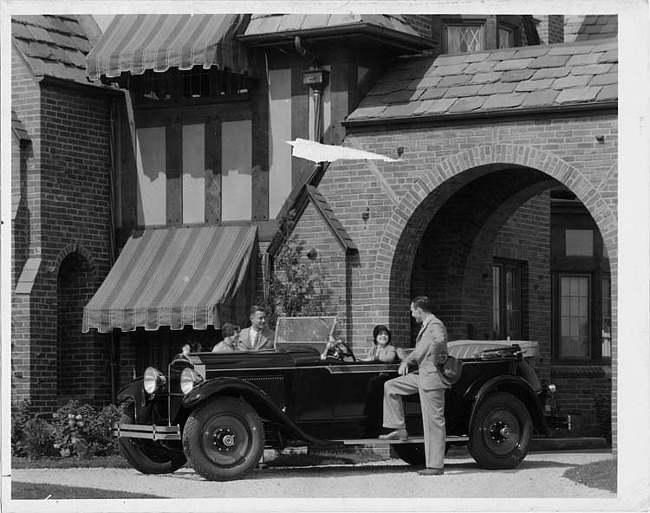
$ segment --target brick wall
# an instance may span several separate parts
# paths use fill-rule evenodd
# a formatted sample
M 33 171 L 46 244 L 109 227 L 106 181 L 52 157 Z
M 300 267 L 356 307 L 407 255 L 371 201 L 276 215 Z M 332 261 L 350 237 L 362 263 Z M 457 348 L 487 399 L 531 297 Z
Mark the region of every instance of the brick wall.
M 24 62 L 16 53 L 12 51 L 12 109 L 16 112 L 31 140 L 31 159 L 25 160 L 18 156 L 20 149 L 14 145 L 12 160 L 12 202 L 17 202 L 12 237 L 12 285 L 18 277 L 27 258 L 40 255 L 40 245 L 32 243 L 39 237 L 41 227 L 36 217 L 38 204 L 38 189 L 29 189 L 38 185 L 38 179 L 40 168 L 38 157 L 40 153 L 40 90 Z M 29 397 L 32 392 L 32 362 L 34 355 L 31 349 L 30 336 L 32 325 L 32 306 L 28 297 L 14 295 L 12 286 L 12 381 L 12 399 L 18 400 Z
M 110 383 L 106 337 L 94 335 L 81 338 L 81 323 L 76 321 L 85 302 L 97 288 L 109 270 L 109 176 L 110 164 L 109 141 L 110 99 L 91 89 L 38 84 L 20 58 L 14 54 L 12 62 L 12 105 L 32 139 L 32 157 L 26 161 L 27 185 L 19 193 L 25 197 L 29 216 L 19 229 L 29 234 L 29 257 L 42 257 L 43 261 L 30 294 L 14 295 L 14 309 L 12 321 L 12 385 L 14 402 L 30 396 L 37 410 L 48 410 L 56 407 L 60 399 L 59 392 L 64 389 L 82 391 L 93 401 L 102 402 L 109 399 Z M 61 263 L 70 255 L 78 261 L 86 261 L 80 267 L 84 271 L 75 279 L 71 280 L 65 269 L 61 272 Z M 59 327 L 64 331 L 67 351 L 60 356 L 73 359 L 72 368 L 60 357 Z M 20 259 L 15 259 L 14 275 L 20 275 Z M 74 378 L 62 375 L 73 370 Z
M 544 16 L 537 16 L 540 21 L 537 28 L 541 44 L 551 44 L 564 42 L 564 15 L 542 15 Z
M 303 214 L 296 225 L 293 232 L 298 243 L 303 245 L 303 255 L 313 248 L 317 251 L 317 256 L 312 262 L 304 256 L 305 261 L 322 280 L 324 287 L 319 292 L 325 295 L 328 299 L 322 303 L 324 314 L 335 315 L 339 318 L 338 330 L 340 334 L 349 339 L 350 326 L 346 321 L 346 298 L 348 294 L 346 290 L 346 278 L 347 274 L 345 250 L 334 236 L 318 211 L 310 201 Z
M 405 147 L 401 163 L 376 163 L 391 190 L 390 195 L 369 165 L 363 162 L 338 162 L 331 164 L 319 188 L 359 248 L 358 263 L 350 271 L 352 339 L 358 347 L 376 323 L 386 323 L 392 328 L 395 344 L 408 346 L 413 335 L 408 306 L 412 295 L 426 289 L 437 307 L 444 312 L 453 337 L 466 337 L 468 319 L 472 319 L 479 336 L 488 324 L 486 287 L 491 283 L 490 265 L 494 256 L 528 261 L 526 329 L 530 338 L 540 342 L 540 356 L 535 365 L 543 378 L 551 376 L 550 355 L 549 197 L 544 191 L 563 182 L 585 205 L 599 227 L 610 258 L 613 281 L 613 305 L 616 301 L 616 179 L 617 131 L 615 115 L 601 115 L 505 120 L 459 124 L 454 126 L 412 126 L 372 132 L 349 131 L 356 147 L 386 155 L 394 155 L 398 146 Z M 576 385 L 581 390 L 589 390 L 591 381 L 578 375 Z M 367 224 L 362 221 L 361 213 L 367 206 L 371 212 Z M 597 141 L 596 136 L 605 135 L 604 144 Z M 568 395 L 566 407 L 572 406 Z
M 436 20 L 437 16 L 429 14 L 402 14 L 404 20 L 421 36 L 427 39 L 434 40 L 438 40 L 438 34 L 435 30 L 437 25 L 439 25 Z

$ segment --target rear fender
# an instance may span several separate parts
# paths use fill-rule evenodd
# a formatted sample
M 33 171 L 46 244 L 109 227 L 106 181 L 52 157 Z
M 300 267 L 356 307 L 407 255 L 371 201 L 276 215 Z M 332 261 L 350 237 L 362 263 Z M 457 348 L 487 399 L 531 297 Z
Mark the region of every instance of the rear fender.
M 468 428 L 469 430 L 473 424 L 476 410 L 483 400 L 491 393 L 497 391 L 509 393 L 519 398 L 527 408 L 530 414 L 535 429 L 541 434 L 546 435 L 548 431 L 542 407 L 535 391 L 528 382 L 519 376 L 511 375 L 494 377 L 482 384 L 476 393 L 473 403 Z
M 176 421 L 183 424 L 190 411 L 214 397 L 225 396 L 242 397 L 253 407 L 262 418 L 278 423 L 290 433 L 297 438 L 313 444 L 321 444 L 325 441 L 310 436 L 296 426 L 290 418 L 276 405 L 268 394 L 254 385 L 244 380 L 236 378 L 216 378 L 211 380 L 201 383 L 184 396 L 180 413 L 178 414 L 184 418 L 177 418 Z

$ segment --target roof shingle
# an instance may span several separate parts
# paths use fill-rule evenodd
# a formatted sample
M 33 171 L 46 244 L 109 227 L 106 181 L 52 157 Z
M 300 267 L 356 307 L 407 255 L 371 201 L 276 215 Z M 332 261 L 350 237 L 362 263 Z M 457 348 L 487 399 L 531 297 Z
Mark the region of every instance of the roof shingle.
M 46 75 L 82 83 L 89 84 L 86 75 L 86 56 L 91 48 L 99 29 L 90 16 L 58 15 L 26 15 L 12 17 L 12 37 L 16 46 L 26 59 L 33 72 L 38 75 Z
M 393 119 L 408 116 L 441 116 L 473 112 L 479 109 L 483 111 L 514 111 L 518 109 L 550 107 L 615 101 L 617 97 L 617 41 L 600 39 L 593 41 L 517 48 L 460 55 L 444 55 L 437 58 L 423 57 L 401 61 L 388 71 L 348 117 L 348 121 Z M 405 75 L 410 77 L 409 81 L 404 80 Z M 414 70 L 420 74 L 413 77 Z

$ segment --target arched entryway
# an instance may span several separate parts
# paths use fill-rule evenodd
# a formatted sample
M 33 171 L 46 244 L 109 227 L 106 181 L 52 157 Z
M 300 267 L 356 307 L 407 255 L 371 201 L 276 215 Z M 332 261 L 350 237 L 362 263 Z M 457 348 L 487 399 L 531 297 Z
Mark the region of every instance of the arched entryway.
M 473 150 L 450 158 L 424 174 L 411 188 L 396 207 L 383 235 L 375 264 L 375 297 L 383 298 L 387 321 L 400 340 L 413 340 L 416 331 L 409 317 L 410 298 L 422 294 L 430 296 L 435 313 L 445 321 L 451 339 L 489 339 L 534 340 L 540 344 L 535 365 L 541 378 L 560 382 L 566 398 L 565 408 L 584 420 L 585 435 L 608 436 L 610 421 L 606 418 L 612 389 L 612 368 L 616 351 L 616 252 L 616 216 L 596 185 L 570 165 L 551 154 L 534 149 L 502 145 Z
M 57 284 L 57 340 L 58 344 L 57 359 L 57 390 L 60 403 L 71 399 L 78 399 L 83 401 L 100 402 L 109 399 L 107 383 L 110 383 L 109 364 L 109 345 L 100 343 L 94 334 L 81 332 L 83 309 L 95 291 L 93 269 L 89 260 L 81 251 L 75 250 L 63 257 L 59 265 Z
M 412 292 L 411 275 L 419 247 L 434 218 L 446 208 L 456 210 L 464 202 L 471 203 L 463 215 L 456 214 L 456 222 L 464 222 L 466 228 L 473 224 L 474 228 L 463 233 L 463 240 L 457 238 L 453 246 L 446 249 L 447 253 L 475 249 L 467 256 L 477 260 L 484 244 L 476 245 L 476 237 L 482 237 L 486 243 L 497 228 L 527 201 L 544 191 L 554 188 L 563 188 L 572 193 L 590 215 L 604 242 L 604 250 L 611 267 L 613 305 L 616 297 L 616 243 L 617 221 L 614 213 L 597 188 L 574 168 L 553 154 L 532 148 L 509 145 L 494 145 L 466 151 L 445 160 L 427 171 L 410 189 L 395 208 L 383 233 L 375 261 L 373 283 L 374 295 L 379 304 L 378 315 L 385 317 L 398 335 L 410 335 L 409 314 L 409 302 Z M 443 279 L 448 284 L 453 283 L 454 276 L 467 271 L 466 267 L 446 270 Z M 456 206 L 448 202 L 453 198 Z M 448 229 L 441 225 L 440 230 Z

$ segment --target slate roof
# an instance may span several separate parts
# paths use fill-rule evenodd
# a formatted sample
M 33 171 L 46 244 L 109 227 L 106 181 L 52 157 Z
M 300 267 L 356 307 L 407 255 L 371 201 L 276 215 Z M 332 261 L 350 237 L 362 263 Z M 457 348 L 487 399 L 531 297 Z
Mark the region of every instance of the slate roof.
M 305 33 L 323 31 L 329 29 L 340 29 L 371 28 L 378 29 L 384 39 L 391 36 L 398 37 L 406 37 L 411 40 L 415 41 L 419 40 L 421 45 L 430 46 L 430 41 L 426 41 L 422 36 L 405 21 L 402 15 L 374 14 L 357 14 L 350 13 L 346 14 L 253 14 L 249 24 L 243 36 L 240 36 L 242 40 L 251 40 L 257 36 L 267 36 L 276 39 L 281 38 L 298 31 Z
M 589 41 L 597 39 L 612 38 L 617 37 L 618 29 L 618 15 L 574 15 L 565 17 L 564 32 L 564 42 L 585 41 Z
M 101 32 L 95 21 L 88 15 L 26 15 L 12 17 L 12 38 L 15 45 L 25 58 L 33 73 L 38 76 L 49 76 L 89 84 L 86 74 L 86 56 L 96 42 Z
M 436 58 L 424 58 L 406 59 L 391 66 L 388 71 L 375 85 L 354 111 L 348 116 L 347 121 L 363 121 L 425 116 L 445 116 L 463 114 L 509 111 L 617 101 L 617 80 L 618 62 L 617 41 L 612 39 L 577 43 L 532 46 L 454 55 L 443 55 Z

